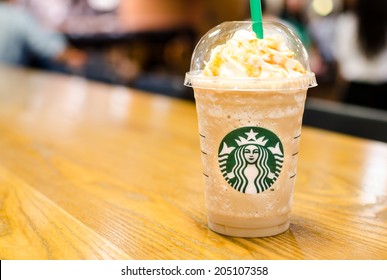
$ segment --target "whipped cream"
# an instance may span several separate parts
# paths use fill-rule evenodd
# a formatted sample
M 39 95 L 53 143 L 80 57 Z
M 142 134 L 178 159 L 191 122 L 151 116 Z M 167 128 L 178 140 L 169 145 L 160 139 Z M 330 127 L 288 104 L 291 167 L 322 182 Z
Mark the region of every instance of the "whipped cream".
M 207 63 L 204 72 L 204 76 L 215 77 L 233 77 L 244 78 L 250 77 L 262 79 L 279 78 L 295 78 L 307 74 L 307 72 L 301 63 L 294 58 L 294 52 L 288 48 L 285 41 L 281 35 L 269 35 L 262 39 L 257 38 L 254 32 L 243 30 L 238 30 L 231 39 L 224 44 L 218 46 L 212 51 L 210 59 Z

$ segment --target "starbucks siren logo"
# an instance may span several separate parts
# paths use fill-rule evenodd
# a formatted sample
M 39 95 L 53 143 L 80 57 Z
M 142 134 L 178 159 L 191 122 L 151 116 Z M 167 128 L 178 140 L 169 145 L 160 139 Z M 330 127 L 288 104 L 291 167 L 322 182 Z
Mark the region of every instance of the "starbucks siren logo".
M 219 148 L 218 157 L 219 164 L 222 174 L 228 183 L 235 189 L 240 192 L 250 194 L 254 194 L 263 192 L 271 187 L 277 179 L 282 169 L 284 156 L 283 147 L 279 138 L 272 132 L 266 129 L 258 127 L 243 127 L 233 131 L 226 135 L 220 144 Z

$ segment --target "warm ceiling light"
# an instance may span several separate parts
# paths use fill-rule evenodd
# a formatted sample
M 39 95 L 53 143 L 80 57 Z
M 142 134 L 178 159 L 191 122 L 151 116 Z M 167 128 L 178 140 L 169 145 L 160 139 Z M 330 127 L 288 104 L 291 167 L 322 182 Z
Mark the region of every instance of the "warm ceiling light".
M 314 10 L 318 15 L 322 16 L 326 16 L 330 14 L 333 10 L 334 7 L 333 0 L 313 0 L 312 6 Z
M 88 3 L 91 8 L 97 11 L 109 11 L 113 10 L 118 7 L 119 3 L 120 5 L 120 0 L 87 0 Z

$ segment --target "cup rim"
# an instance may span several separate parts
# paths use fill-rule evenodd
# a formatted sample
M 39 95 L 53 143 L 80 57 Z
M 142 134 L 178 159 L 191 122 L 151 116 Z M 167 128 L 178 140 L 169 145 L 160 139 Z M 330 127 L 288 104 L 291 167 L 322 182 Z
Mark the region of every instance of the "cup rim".
M 273 90 L 279 89 L 284 90 L 295 90 L 311 88 L 317 86 L 316 76 L 313 72 L 309 72 L 306 74 L 298 77 L 282 78 L 267 78 L 265 79 L 253 77 L 212 77 L 203 75 L 202 71 L 198 71 L 194 72 L 187 72 L 185 76 L 184 85 L 188 87 L 207 89 L 234 90 L 254 91 Z

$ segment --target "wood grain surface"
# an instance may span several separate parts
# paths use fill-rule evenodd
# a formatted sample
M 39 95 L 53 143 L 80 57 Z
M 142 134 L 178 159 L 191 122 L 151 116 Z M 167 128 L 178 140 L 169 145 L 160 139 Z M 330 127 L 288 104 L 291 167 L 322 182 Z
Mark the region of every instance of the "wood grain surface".
M 94 83 L 75 77 L 56 75 L 35 71 L 0 67 L 0 259 L 387 259 L 387 144 L 304 127 L 302 134 L 295 194 L 290 230 L 276 237 L 244 239 L 223 236 L 208 230 L 205 211 L 198 131 L 194 104 L 123 87 Z

